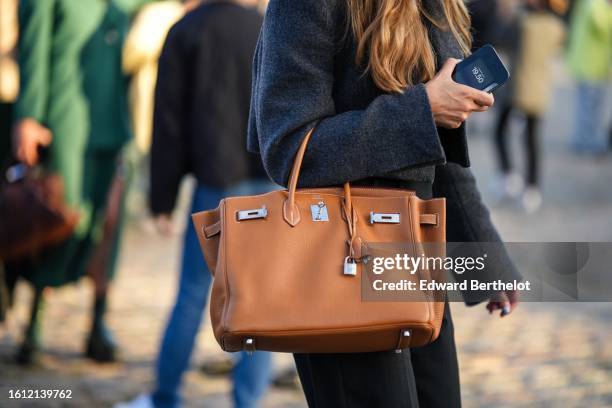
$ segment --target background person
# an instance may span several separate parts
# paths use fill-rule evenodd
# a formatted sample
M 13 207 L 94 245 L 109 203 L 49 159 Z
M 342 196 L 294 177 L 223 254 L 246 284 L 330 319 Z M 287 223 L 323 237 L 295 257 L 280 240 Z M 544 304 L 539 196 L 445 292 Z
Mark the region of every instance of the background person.
M 126 150 L 126 159 L 134 169 L 134 176 L 130 183 L 130 193 L 127 201 L 126 210 L 130 218 L 139 220 L 143 226 L 148 214 L 141 209 L 147 206 L 149 152 L 151 144 L 153 120 L 154 92 L 157 75 L 157 65 L 165 38 L 171 26 L 184 15 L 188 7 L 192 7 L 199 1 L 193 0 L 183 2 L 176 0 L 164 0 L 153 2 L 142 7 L 132 22 L 123 47 L 122 56 L 123 71 L 131 76 L 128 97 L 132 128 L 134 135 L 133 141 Z
M 500 24 L 498 0 L 473 0 L 466 3 L 471 17 L 471 29 L 473 38 L 472 49 L 476 50 L 486 44 L 492 44 L 496 42 Z
M 519 50 L 513 77 L 513 93 L 511 109 L 517 110 L 524 116 L 526 124 L 524 138 L 527 168 L 525 176 L 526 186 L 522 196 L 522 206 L 528 212 L 535 212 L 541 206 L 542 200 L 540 180 L 541 176 L 541 160 L 540 143 L 538 135 L 541 119 L 548 109 L 553 86 L 553 59 L 561 50 L 565 36 L 565 26 L 560 17 L 567 10 L 567 4 L 554 6 L 550 3 L 559 4 L 559 0 L 530 0 L 520 19 L 519 30 Z M 505 111 L 497 127 L 496 145 L 504 186 L 499 186 L 502 191 L 510 193 L 508 186 L 513 176 L 513 167 L 508 147 L 507 126 L 511 111 Z
M 515 83 L 514 79 L 519 49 L 520 34 L 519 19 L 523 6 L 524 0 L 494 0 L 498 4 L 493 31 L 492 42 L 510 73 L 510 80 L 495 92 L 495 107 L 491 112 L 494 119 L 494 136 L 503 133 L 508 124 L 512 123 L 513 101 Z M 513 171 L 502 172 L 502 177 L 496 178 L 492 184 L 492 191 L 495 195 L 497 200 L 501 202 L 509 198 L 513 199 L 520 198 L 524 188 L 524 183 L 521 175 Z M 473 121 L 470 128 L 478 133 L 478 129 L 474 129 Z M 494 138 L 496 153 L 498 144 Z M 477 31 L 474 35 L 475 41 L 478 37 Z
M 18 35 L 18 5 L 17 0 L 0 0 L 0 119 L 0 169 L 7 165 L 11 157 L 11 140 L 12 120 L 14 104 L 18 94 L 19 84 L 19 74 L 16 51 Z M 13 291 L 18 277 L 6 274 L 0 260 L 0 323 L 4 322 L 8 309 L 12 302 Z
M 144 155 L 148 153 L 151 145 L 155 83 L 157 78 L 158 62 L 167 33 L 173 24 L 183 16 L 185 6 L 178 0 L 165 0 L 151 3 L 142 7 L 132 23 L 124 44 L 122 55 L 123 70 L 131 76 L 129 92 L 130 111 L 133 125 L 134 141 L 139 152 Z
M 10 136 L 12 120 L 12 112 L 13 106 L 18 94 L 19 84 L 19 74 L 16 51 L 18 36 L 18 29 L 17 12 L 18 4 L 17 0 L 0 0 L 0 112 L 0 165 L 3 165 L 5 160 L 10 156 Z
M 251 84 L 251 63 L 262 20 L 260 13 L 254 8 L 259 2 L 243 0 L 205 3 L 186 15 L 170 30 L 161 55 L 155 99 L 153 139 L 150 168 L 150 207 L 160 231 L 167 234 L 171 231 L 171 214 L 174 209 L 180 182 L 188 172 L 197 178 L 197 186 L 193 195 L 190 213 L 215 208 L 223 197 L 263 193 L 276 188 L 267 178 L 258 157 L 247 152 L 245 144 Z M 185 234 L 177 298 L 164 333 L 157 362 L 155 390 L 149 395 L 142 395 L 129 403 L 117 407 L 177 407 L 180 403 L 179 390 L 182 377 L 187 368 L 206 305 L 212 277 L 204 261 L 195 231 L 188 219 Z M 271 367 L 271 354 L 257 351 L 250 356 L 240 353 L 233 369 L 233 399 L 235 407 L 255 407 L 268 385 Z
M 253 91 L 249 127 L 249 150 L 260 153 L 267 172 L 277 183 L 285 185 L 297 150 L 308 130 L 317 125 L 306 152 L 300 175 L 300 187 L 339 185 L 347 181 L 357 185 L 389 186 L 415 190 L 420 197 L 447 196 L 448 241 L 501 242 L 482 203 L 472 175 L 465 167 L 469 165 L 464 122 L 471 113 L 486 111 L 493 103 L 492 95 L 454 83 L 450 77 L 456 64 L 470 49 L 469 18 L 463 2 L 458 0 L 400 2 L 391 1 L 295 0 L 272 0 L 269 5 L 254 61 Z M 439 338 L 430 345 L 398 354 L 394 352 L 330 354 L 294 354 L 308 404 L 313 407 L 457 407 L 461 406 L 459 379 L 451 315 L 447 306 Z M 490 310 L 496 310 L 505 305 L 509 312 L 516 304 L 515 293 L 509 293 L 490 302 Z M 481 294 L 481 300 L 494 294 Z
M 574 125 L 570 140 L 572 149 L 578 153 L 601 155 L 607 153 L 609 141 L 605 120 L 605 115 L 608 110 L 607 94 L 612 74 L 612 0 L 581 0 L 575 5 L 571 20 L 570 38 L 567 58 L 569 70 L 576 82 L 576 92 L 574 108 Z
M 38 325 L 45 287 L 62 285 L 77 280 L 91 267 L 91 257 L 109 229 L 104 227 L 105 209 L 122 147 L 131 136 L 127 108 L 127 78 L 121 70 L 121 52 L 130 17 L 145 0 L 78 1 L 62 0 L 21 0 L 20 7 L 19 65 L 21 72 L 20 94 L 15 107 L 14 151 L 18 159 L 29 165 L 38 163 L 38 146 L 48 146 L 47 159 L 41 164 L 50 172 L 58 173 L 64 180 L 66 202 L 80 211 L 80 222 L 73 236 L 63 244 L 48 250 L 36 257 L 7 265 L 7 270 L 24 277 L 36 287 L 30 320 L 17 360 L 26 364 L 31 361 L 39 345 Z M 97 271 L 92 324 L 86 347 L 86 355 L 97 361 L 111 361 L 115 359 L 116 346 L 104 321 L 107 299 L 107 281 L 113 277 L 118 249 L 117 243 L 119 228 L 112 228 L 110 252 L 103 266 L 93 265 Z

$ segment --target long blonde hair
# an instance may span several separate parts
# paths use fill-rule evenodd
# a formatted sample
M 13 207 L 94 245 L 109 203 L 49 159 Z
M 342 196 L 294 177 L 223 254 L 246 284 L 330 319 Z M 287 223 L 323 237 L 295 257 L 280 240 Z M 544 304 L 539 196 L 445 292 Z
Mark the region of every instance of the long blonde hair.
M 376 85 L 383 90 L 390 92 L 401 92 L 406 86 L 427 81 L 435 76 L 436 64 L 435 55 L 425 22 L 428 20 L 439 29 L 450 31 L 465 54 L 469 54 L 471 46 L 470 17 L 463 0 L 347 0 L 349 21 L 357 43 L 356 64 L 362 64 L 368 55 L 367 67 Z M 423 5 L 423 1 L 439 1 L 443 3 L 444 17 L 436 19 L 426 11 Z

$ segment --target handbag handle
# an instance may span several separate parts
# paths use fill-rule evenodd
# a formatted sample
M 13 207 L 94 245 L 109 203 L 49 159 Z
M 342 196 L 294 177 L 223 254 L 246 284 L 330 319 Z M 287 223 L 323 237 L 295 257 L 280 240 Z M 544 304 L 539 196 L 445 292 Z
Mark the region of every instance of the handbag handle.
M 306 134 L 296 154 L 290 176 L 288 186 L 288 197 L 285 201 L 283 207 L 283 215 L 284 219 L 290 226 L 294 227 L 300 222 L 301 218 L 299 210 L 295 202 L 295 196 L 301 167 L 308 143 L 317 125 L 316 123 Z M 350 192 L 350 185 L 348 182 L 344 184 L 345 198 L 345 211 L 347 215 L 347 221 L 349 221 L 353 218 L 352 203 Z

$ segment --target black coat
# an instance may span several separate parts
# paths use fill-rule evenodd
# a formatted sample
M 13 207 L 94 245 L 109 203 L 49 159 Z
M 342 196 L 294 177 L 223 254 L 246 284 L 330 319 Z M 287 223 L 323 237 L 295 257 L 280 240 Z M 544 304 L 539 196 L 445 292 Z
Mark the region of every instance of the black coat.
M 218 2 L 203 5 L 189 13 L 172 27 L 167 37 L 160 59 L 155 101 L 153 138 L 151 154 L 151 174 L 150 205 L 153 213 L 170 213 L 174 207 L 180 181 L 185 174 L 193 173 L 200 184 L 220 188 L 229 187 L 247 179 L 267 178 L 258 156 L 246 152 L 247 121 L 249 112 L 251 82 L 251 63 L 262 20 L 261 16 L 255 9 L 248 9 L 230 2 Z
M 300 175 L 300 185 L 304 187 L 339 185 L 346 181 L 387 180 L 390 174 L 406 174 L 406 181 L 422 181 L 409 177 L 422 175 L 413 170 L 431 168 L 435 175 L 433 190 L 436 196 L 447 198 L 447 240 L 458 242 L 502 242 L 482 201 L 469 165 L 465 127 L 455 130 L 436 128 L 426 92 L 423 84 L 407 87 L 402 94 L 388 94 L 377 88 L 371 77 L 355 64 L 355 42 L 351 35 L 346 36 L 346 12 L 344 0 L 272 0 L 269 4 L 255 56 L 252 100 L 249 128 L 249 150 L 261 153 L 265 167 L 270 177 L 279 184 L 286 185 L 296 151 L 307 130 L 319 121 L 307 150 Z M 440 65 L 449 57 L 462 58 L 460 50 L 451 33 L 430 27 L 430 36 Z M 508 257 L 504 256 L 484 279 L 510 279 L 518 276 Z M 441 13 L 441 0 L 424 2 L 434 15 Z

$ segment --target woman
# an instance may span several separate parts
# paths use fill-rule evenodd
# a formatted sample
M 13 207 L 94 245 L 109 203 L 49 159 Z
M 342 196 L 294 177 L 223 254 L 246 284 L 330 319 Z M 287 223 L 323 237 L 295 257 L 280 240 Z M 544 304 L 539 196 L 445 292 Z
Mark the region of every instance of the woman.
M 513 109 L 519 111 L 524 115 L 526 126 L 524 140 L 526 160 L 525 188 L 522 195 L 522 204 L 525 211 L 529 213 L 536 212 L 542 205 L 541 182 L 541 162 L 539 126 L 542 118 L 548 109 L 554 84 L 552 74 L 554 58 L 561 50 L 565 36 L 565 27 L 561 17 L 566 12 L 567 4 L 562 0 L 529 0 L 519 23 L 520 43 L 517 64 L 515 68 L 515 84 L 512 105 L 500 118 L 496 134 L 496 145 L 502 174 L 503 186 L 510 186 L 514 178 L 521 177 L 514 173 L 510 152 L 508 148 L 507 131 L 508 120 Z M 511 189 L 501 187 L 500 191 L 511 197 Z
M 570 142 L 572 150 L 576 153 L 597 156 L 606 154 L 610 146 L 605 126 L 606 114 L 610 110 L 607 100 L 610 81 L 612 80 L 612 16 L 612 2 L 608 0 L 585 0 L 577 3 L 572 13 L 567 58 L 567 62 L 570 73 L 576 82 L 576 91 L 573 125 Z
M 75 281 L 87 272 L 94 278 L 95 288 L 92 323 L 84 354 L 97 361 L 111 361 L 115 359 L 116 346 L 104 321 L 107 296 L 107 281 L 113 276 L 118 248 L 119 228 L 104 215 L 110 214 L 116 205 L 107 207 L 107 200 L 117 203 L 123 189 L 119 180 L 113 185 L 117 169 L 117 161 L 123 146 L 131 136 L 127 107 L 127 78 L 121 70 L 121 51 L 131 16 L 146 0 L 73 1 L 67 0 L 22 0 L 19 7 L 20 21 L 19 62 L 21 74 L 20 94 L 15 106 L 15 128 L 13 145 L 17 159 L 29 165 L 38 163 L 38 146 L 47 146 L 47 155 L 42 164 L 47 170 L 61 175 L 65 188 L 65 201 L 80 212 L 80 221 L 72 237 L 63 244 L 49 249 L 34 258 L 6 266 L 10 273 L 19 274 L 31 282 L 35 288 L 30 321 L 17 357 L 20 363 L 31 363 L 39 347 L 39 324 L 44 288 L 60 286 Z
M 415 190 L 420 197 L 446 196 L 448 200 L 448 240 L 453 241 L 499 241 L 470 173 L 460 166 L 469 166 L 464 122 L 471 113 L 485 111 L 494 103 L 491 95 L 454 83 L 451 74 L 457 62 L 470 48 L 469 17 L 461 0 L 272 0 L 269 5 L 256 53 L 249 134 L 249 149 L 260 154 L 268 173 L 277 183 L 286 185 L 293 158 L 305 133 L 319 121 L 307 151 L 300 176 L 302 187 L 336 185 L 349 181 L 358 184 L 398 187 Z M 294 355 L 309 406 L 316 407 L 460 407 L 459 381 L 451 317 L 447 306 L 440 337 L 431 345 L 397 354 L 393 352 L 350 354 Z M 507 313 L 517 304 L 513 293 L 503 301 L 489 303 L 490 311 L 501 308 Z

